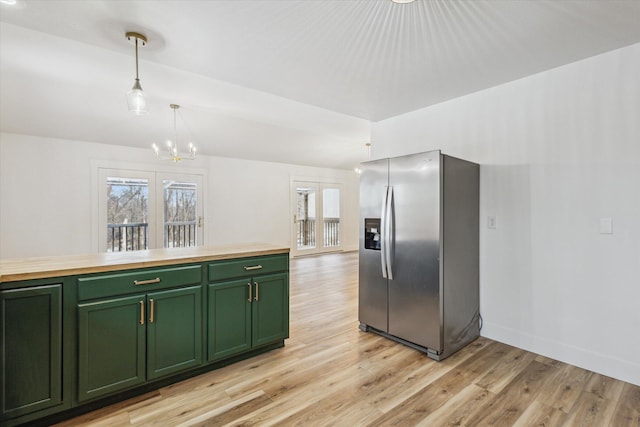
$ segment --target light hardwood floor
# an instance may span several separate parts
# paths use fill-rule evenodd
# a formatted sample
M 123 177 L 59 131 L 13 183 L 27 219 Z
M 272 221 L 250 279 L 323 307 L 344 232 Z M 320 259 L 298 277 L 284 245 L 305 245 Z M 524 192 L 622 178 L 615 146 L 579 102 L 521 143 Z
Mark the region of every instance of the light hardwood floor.
M 616 380 L 481 337 L 443 362 L 435 362 L 415 350 L 372 334 L 359 331 L 357 319 L 357 253 L 345 253 L 298 259 L 291 261 L 291 337 L 282 348 L 102 409 L 65 422 L 59 426 L 91 425 L 96 426 L 141 425 L 170 426 L 278 425 L 331 426 L 442 426 L 640 426 L 640 387 Z

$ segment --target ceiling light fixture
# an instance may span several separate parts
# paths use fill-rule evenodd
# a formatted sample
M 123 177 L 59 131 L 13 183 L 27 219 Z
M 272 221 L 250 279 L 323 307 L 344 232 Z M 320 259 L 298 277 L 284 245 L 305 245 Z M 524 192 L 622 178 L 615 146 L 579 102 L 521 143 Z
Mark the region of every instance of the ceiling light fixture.
M 135 43 L 136 72 L 136 76 L 134 84 L 131 90 L 127 94 L 128 109 L 136 115 L 140 115 L 148 113 L 148 108 L 144 93 L 140 84 L 138 72 L 138 49 L 139 43 L 143 48 L 147 43 L 147 38 L 142 34 L 135 32 L 127 32 L 126 35 L 127 40 Z
M 416 0 L 390 0 L 394 3 L 401 4 L 405 4 L 414 2 Z
M 17 4 L 17 0 L 0 0 L 0 3 L 12 6 Z
M 192 142 L 189 142 L 188 147 L 188 154 L 181 154 L 178 150 L 178 139 L 176 121 L 176 114 L 180 106 L 176 104 L 169 104 L 170 107 L 173 111 L 173 127 L 174 133 L 173 140 L 167 140 L 166 144 L 167 150 L 167 155 L 161 155 L 159 147 L 154 143 L 152 147 L 157 158 L 164 160 L 170 160 L 177 163 L 181 160 L 193 160 L 196 156 L 196 148 Z
M 371 160 L 371 143 L 366 143 L 365 146 L 367 150 L 367 160 Z M 354 167 L 354 172 L 358 175 L 362 174 L 362 170 L 360 167 L 356 167 L 355 169 Z

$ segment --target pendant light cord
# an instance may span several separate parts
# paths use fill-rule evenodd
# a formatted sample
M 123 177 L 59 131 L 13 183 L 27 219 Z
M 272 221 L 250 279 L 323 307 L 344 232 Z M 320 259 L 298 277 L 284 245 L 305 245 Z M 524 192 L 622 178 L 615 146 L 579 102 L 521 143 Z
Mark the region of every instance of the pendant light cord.
M 136 80 L 138 80 L 139 82 L 138 67 L 138 39 L 136 36 L 135 41 L 136 59 Z

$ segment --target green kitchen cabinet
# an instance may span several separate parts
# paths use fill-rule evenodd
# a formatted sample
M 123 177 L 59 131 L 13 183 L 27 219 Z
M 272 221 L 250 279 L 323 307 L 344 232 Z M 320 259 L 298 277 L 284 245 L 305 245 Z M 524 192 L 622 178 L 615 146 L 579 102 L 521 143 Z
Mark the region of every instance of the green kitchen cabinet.
M 209 265 L 209 278 L 208 295 L 208 361 L 218 360 L 248 351 L 252 349 L 282 341 L 289 336 L 289 299 L 288 256 L 271 256 L 250 259 L 219 262 Z
M 237 280 L 209 284 L 208 311 L 208 360 L 212 361 L 222 359 L 251 349 L 283 340 L 288 337 L 289 314 L 288 299 L 288 273 L 278 273 Z
M 205 256 L 189 254 L 189 262 L 165 263 L 153 257 L 132 267 L 126 262 L 121 269 L 113 265 L 104 265 L 103 254 L 95 258 L 95 265 L 88 265 L 85 259 L 74 267 L 53 265 L 45 277 L 36 267 L 31 275 L 30 261 L 4 264 L 0 276 L 0 427 L 11 427 L 31 422 L 44 423 L 105 405 L 226 364 L 239 359 L 250 357 L 282 346 L 289 333 L 289 261 L 287 252 L 237 258 L 226 257 L 215 250 L 204 250 Z M 129 262 L 132 255 L 123 254 Z M 62 270 L 70 273 L 60 276 Z
M 62 381 L 62 284 L 57 284 L 46 285 L 0 291 L 0 317 L 1 363 L 0 372 L 2 384 L 0 390 L 1 411 L 0 421 L 43 410 L 61 406 L 63 402 Z
M 246 280 L 237 280 L 219 283 L 209 285 L 208 292 L 208 360 L 211 361 L 220 359 L 250 350 L 252 345 L 252 324 L 251 320 L 252 304 L 248 299 L 251 291 L 252 283 Z
M 288 338 L 289 330 L 289 311 L 288 274 L 284 273 L 261 276 L 253 277 L 254 291 L 252 306 L 252 347 L 256 347 L 268 344 Z
M 80 402 L 106 395 L 119 390 L 145 383 L 146 349 L 146 318 L 145 314 L 146 298 L 144 294 L 129 296 L 78 305 L 78 398 Z
M 201 296 L 202 290 L 200 286 L 150 293 L 147 296 L 149 308 L 149 320 L 147 324 L 147 379 L 151 380 L 193 367 L 199 366 L 202 362 L 202 300 Z
M 110 394 L 116 391 L 132 387 L 192 367 L 200 366 L 202 359 L 202 346 L 201 286 L 189 287 L 80 304 L 78 308 L 79 326 L 79 362 L 78 366 L 79 388 L 79 402 Z

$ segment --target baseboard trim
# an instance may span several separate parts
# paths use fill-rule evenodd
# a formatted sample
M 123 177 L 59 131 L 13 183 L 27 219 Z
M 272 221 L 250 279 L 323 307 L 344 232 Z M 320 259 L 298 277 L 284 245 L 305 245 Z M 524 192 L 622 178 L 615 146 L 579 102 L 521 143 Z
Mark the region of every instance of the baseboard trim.
M 614 357 L 588 349 L 582 348 L 520 331 L 490 322 L 485 321 L 481 332 L 481 336 L 510 345 L 585 369 L 629 383 L 640 386 L 640 364 Z

